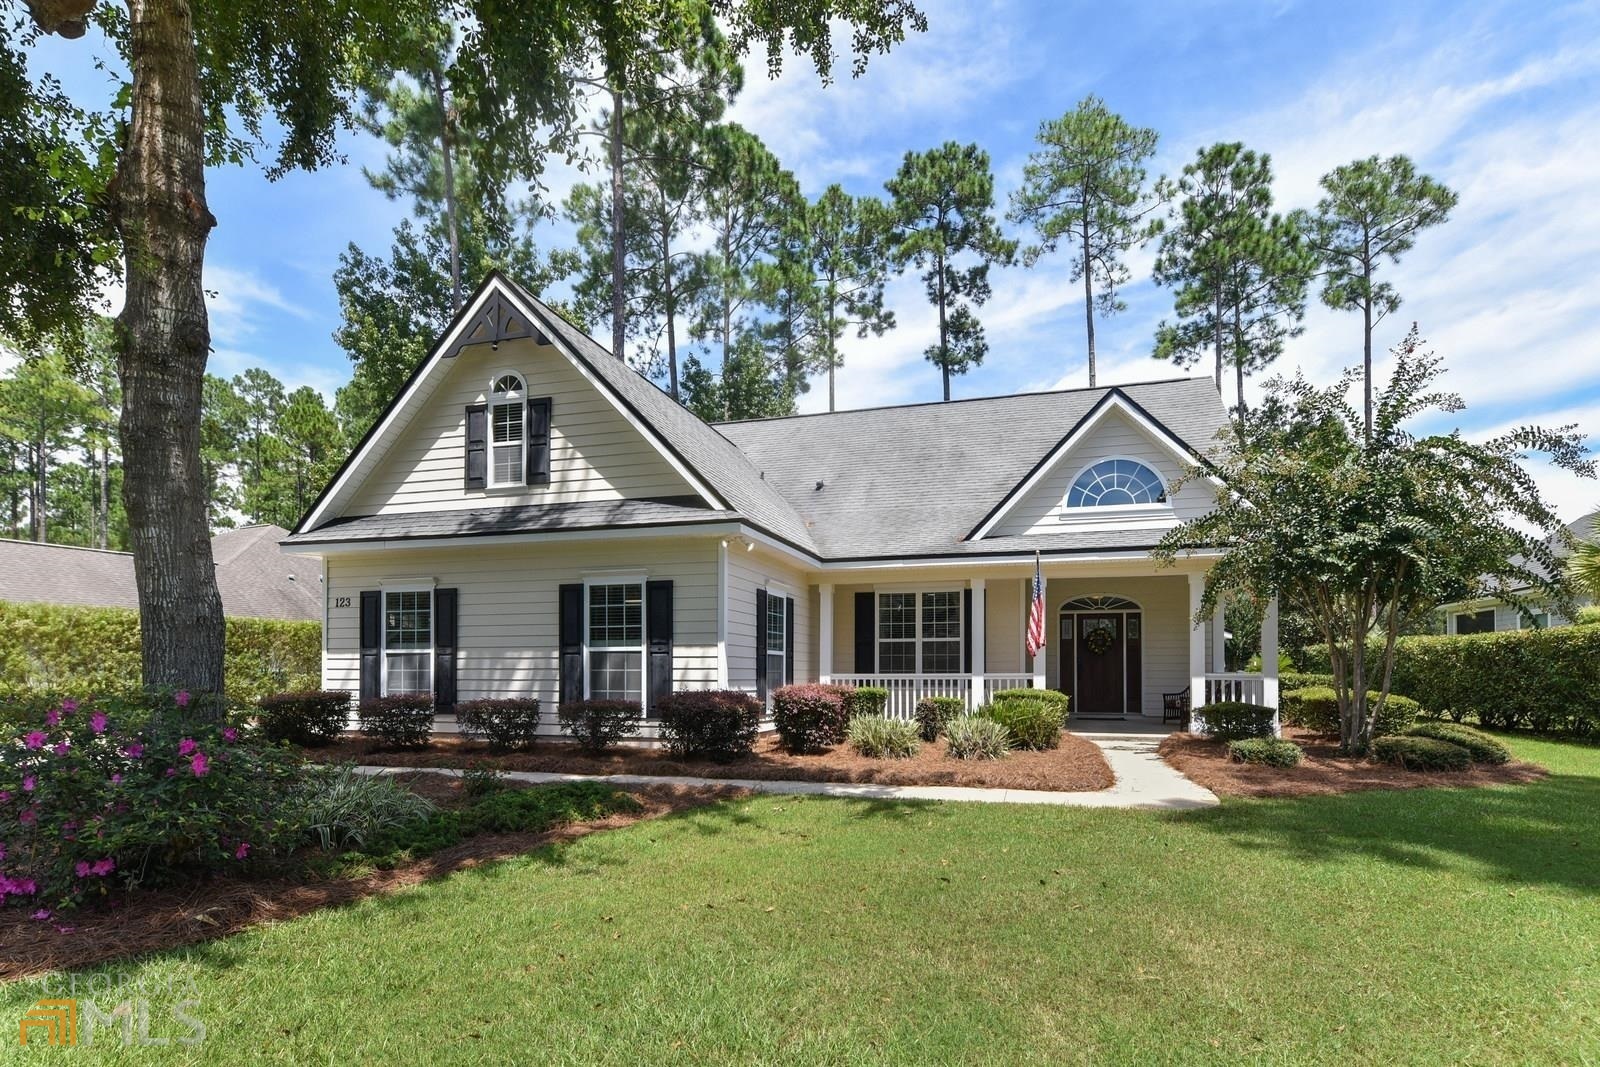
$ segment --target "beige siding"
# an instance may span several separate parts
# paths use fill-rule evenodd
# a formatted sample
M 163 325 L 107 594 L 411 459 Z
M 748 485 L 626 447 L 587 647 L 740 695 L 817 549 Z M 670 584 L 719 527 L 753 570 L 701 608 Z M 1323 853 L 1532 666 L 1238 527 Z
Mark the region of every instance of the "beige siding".
M 1066 522 L 1061 517 L 1061 506 L 1073 481 L 1086 466 L 1103 458 L 1129 458 L 1143 462 L 1170 484 L 1184 472 L 1184 465 L 1120 411 L 1111 411 L 1094 427 L 1090 435 L 1057 459 L 1047 474 L 1017 503 L 992 536 L 1035 534 L 1070 531 L 1077 522 L 1095 523 L 1107 521 L 1106 515 L 1096 516 L 1088 510 Z M 1208 483 L 1190 483 L 1172 499 L 1172 512 L 1167 521 L 1188 519 L 1209 511 L 1214 499 Z
M 1025 580 L 1009 578 L 990 579 L 986 584 L 985 667 L 987 673 L 1020 673 L 1029 669 L 1026 661 L 1024 645 L 1025 603 Z
M 705 688 L 717 685 L 717 540 L 707 538 L 666 541 L 597 541 L 585 544 L 510 545 L 348 554 L 328 559 L 329 609 L 323 672 L 325 686 L 356 691 L 359 687 L 359 608 L 361 591 L 411 583 L 458 588 L 458 699 L 531 695 L 545 702 L 545 722 L 553 727 L 558 686 L 558 586 L 614 572 L 674 581 L 674 688 Z M 337 606 L 341 597 L 349 598 L 348 606 Z
M 407 423 L 396 429 L 383 457 L 366 471 L 341 512 L 347 515 L 688 495 L 693 490 L 640 432 L 557 349 L 514 340 L 492 350 L 486 345 L 470 346 L 444 364 L 442 377 Z M 552 397 L 551 483 L 547 486 L 468 491 L 463 486 L 466 405 L 486 401 L 493 378 L 504 371 L 522 374 L 531 395 Z
M 727 653 L 730 686 L 753 691 L 756 685 L 756 631 L 755 602 L 757 588 L 766 588 L 770 593 L 792 597 L 795 601 L 795 660 L 794 677 L 797 682 L 816 680 L 815 595 L 804 573 L 764 553 L 750 553 L 735 545 L 727 553 L 728 612 L 727 621 Z

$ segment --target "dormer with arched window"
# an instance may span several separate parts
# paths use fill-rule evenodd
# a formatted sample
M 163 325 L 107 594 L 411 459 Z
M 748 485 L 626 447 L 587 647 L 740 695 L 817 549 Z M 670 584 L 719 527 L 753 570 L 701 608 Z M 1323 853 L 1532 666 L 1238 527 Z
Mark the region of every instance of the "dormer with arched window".
M 1159 474 L 1143 462 L 1129 458 L 1104 458 L 1096 461 L 1083 468 L 1072 481 L 1063 504 L 1066 509 L 1153 506 L 1164 505 L 1167 501 L 1166 484 Z

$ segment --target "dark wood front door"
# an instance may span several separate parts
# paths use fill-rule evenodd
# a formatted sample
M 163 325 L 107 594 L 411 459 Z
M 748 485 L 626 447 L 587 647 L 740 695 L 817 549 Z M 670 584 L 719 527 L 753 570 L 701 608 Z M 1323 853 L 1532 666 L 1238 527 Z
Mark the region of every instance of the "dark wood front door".
M 1086 716 L 1120 716 L 1139 713 L 1142 670 L 1142 618 L 1139 612 L 1081 612 L 1062 614 L 1060 654 L 1062 690 L 1069 694 L 1072 714 Z

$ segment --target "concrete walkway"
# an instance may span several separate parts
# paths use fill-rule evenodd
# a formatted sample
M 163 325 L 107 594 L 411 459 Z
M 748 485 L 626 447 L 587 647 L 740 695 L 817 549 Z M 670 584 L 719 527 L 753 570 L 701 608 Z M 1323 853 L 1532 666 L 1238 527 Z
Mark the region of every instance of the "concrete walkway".
M 892 800 L 904 799 L 1031 804 L 1107 808 L 1178 810 L 1212 806 L 1219 803 L 1215 795 L 1176 772 L 1155 754 L 1161 734 L 1115 734 L 1075 730 L 1101 747 L 1117 780 L 1111 788 L 1096 792 L 1077 792 L 941 786 L 909 786 L 781 780 L 733 779 L 619 774 L 598 776 L 547 772 L 504 772 L 509 780 L 539 784 L 575 781 L 595 781 L 619 785 L 725 786 L 772 794 L 826 796 Z M 402 773 L 419 770 L 460 775 L 456 769 L 362 766 L 357 769 L 371 774 Z

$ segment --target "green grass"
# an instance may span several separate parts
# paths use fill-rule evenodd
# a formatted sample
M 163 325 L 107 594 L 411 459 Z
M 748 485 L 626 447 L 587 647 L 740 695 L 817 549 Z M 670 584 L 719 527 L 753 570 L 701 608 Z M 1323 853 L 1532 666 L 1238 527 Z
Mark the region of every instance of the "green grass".
M 108 971 L 195 990 L 210 1035 L 200 1048 L 129 1052 L 114 1062 L 599 1062 L 1500 1063 L 1594 1063 L 1600 1050 L 1600 749 L 1518 739 L 1515 753 L 1551 768 L 1550 779 L 1524 786 L 1227 803 L 1211 812 L 1164 814 L 986 805 L 926 805 L 764 797 L 646 823 L 348 907 Z M 32 982 L 0 992 L 0 1020 L 14 1020 L 39 991 Z M 150 1032 L 174 1032 L 157 997 Z

